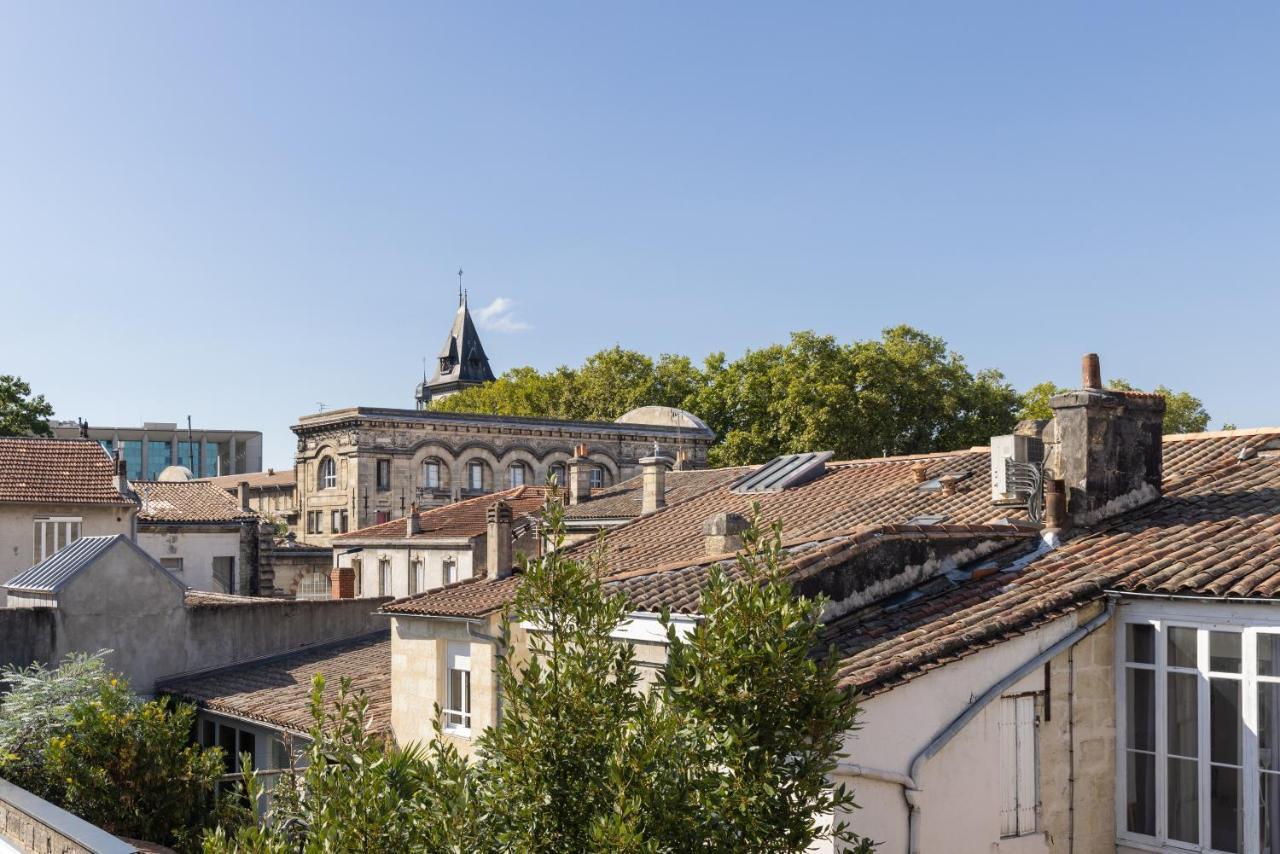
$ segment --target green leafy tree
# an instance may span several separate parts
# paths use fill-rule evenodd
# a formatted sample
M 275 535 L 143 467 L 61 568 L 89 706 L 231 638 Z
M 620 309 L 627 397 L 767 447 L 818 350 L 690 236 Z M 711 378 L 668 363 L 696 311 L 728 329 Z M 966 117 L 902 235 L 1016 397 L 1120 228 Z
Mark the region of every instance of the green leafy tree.
M 762 539 L 749 534 L 747 554 L 730 570 L 716 573 L 701 605 L 705 620 L 688 638 L 667 623 L 672 652 L 665 672 L 650 690 L 644 688 L 632 645 L 614 637 L 629 610 L 623 598 L 606 592 L 596 561 L 564 557 L 562 512 L 553 504 L 546 513 L 555 549 L 527 565 L 503 634 L 497 668 L 503 711 L 500 721 L 478 737 L 473 762 L 466 762 L 438 736 L 426 750 L 393 748 L 368 731 L 365 704 L 342 689 L 334 713 L 324 714 L 319 682 L 312 695 L 313 730 L 306 768 L 278 782 L 268 824 L 206 835 L 205 852 L 365 851 L 404 850 L 507 852 L 681 852 L 693 849 L 742 852 L 802 852 L 818 839 L 834 837 L 860 853 L 871 849 L 842 822 L 824 828 L 820 815 L 844 815 L 855 806 L 845 787 L 831 788 L 827 778 L 858 715 L 855 698 L 836 683 L 834 657 L 815 657 L 823 602 L 794 597 L 780 570 L 780 527 Z M 513 634 L 532 624 L 527 645 L 513 645 Z M 257 798 L 256 781 L 245 779 L 250 798 Z
M 221 751 L 191 745 L 194 707 L 162 700 L 143 702 L 130 691 L 127 681 L 105 669 L 101 654 L 94 656 L 73 655 L 54 671 L 36 665 L 24 670 L 10 669 L 3 674 L 11 689 L 0 709 L 0 775 L 113 833 L 163 844 L 185 846 L 197 841 L 203 827 L 216 821 L 236 822 L 230 807 L 217 808 L 214 789 L 224 766 Z
M 0 436 L 53 436 L 47 421 L 54 413 L 53 408 L 42 395 L 33 396 L 30 385 L 15 375 L 0 375 Z
M 228 830 L 220 827 L 204 835 L 203 850 L 209 854 L 236 852 L 262 854 L 340 852 L 475 851 L 471 832 L 474 822 L 467 765 L 454 748 L 437 739 L 424 749 L 414 744 L 401 749 L 370 728 L 366 697 L 350 693 L 350 680 L 343 680 L 332 709 L 327 712 L 323 702 L 324 678 L 318 674 L 313 681 L 310 703 L 313 719 L 304 770 L 289 769 L 272 790 L 272 806 L 266 822 Z M 248 772 L 241 783 L 249 803 L 259 803 L 262 785 Z
M 1153 392 L 1164 396 L 1166 407 L 1163 423 L 1163 434 L 1193 433 L 1205 431 L 1208 427 L 1210 418 L 1200 399 L 1184 391 L 1176 392 L 1163 385 L 1158 385 Z M 1069 390 L 1050 382 L 1042 382 L 1023 393 L 1018 418 L 1023 419 L 1046 419 L 1054 417 L 1049 404 L 1049 399 L 1054 395 Z M 1137 390 L 1123 378 L 1116 378 L 1108 383 L 1108 388 L 1123 391 Z

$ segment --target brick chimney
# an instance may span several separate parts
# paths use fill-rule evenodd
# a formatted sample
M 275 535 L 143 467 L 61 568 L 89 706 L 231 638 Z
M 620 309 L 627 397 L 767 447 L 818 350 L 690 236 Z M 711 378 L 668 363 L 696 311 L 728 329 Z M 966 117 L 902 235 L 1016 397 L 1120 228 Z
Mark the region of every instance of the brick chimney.
M 1045 433 L 1046 477 L 1063 481 L 1067 522 L 1075 526 L 1085 526 L 1153 500 L 1161 494 L 1162 464 L 1162 430 L 1165 402 L 1161 395 L 1104 390 L 1097 354 L 1087 354 L 1082 361 L 1082 388 L 1053 396 L 1049 401 L 1055 419 Z
M 641 515 L 649 515 L 665 507 L 665 476 L 667 469 L 676 464 L 672 458 L 661 455 L 655 443 L 653 455 L 638 459 L 642 470 L 642 502 Z
M 247 511 L 251 510 L 250 499 L 249 485 L 247 481 L 242 481 L 238 483 L 237 489 L 240 506 L 241 511 Z
M 575 456 L 569 460 L 567 465 L 568 489 L 568 505 L 576 505 L 589 499 L 591 494 L 590 475 L 590 468 L 591 464 L 587 457 L 587 448 L 585 444 L 579 444 L 575 449 Z
M 406 537 L 411 537 L 417 534 L 421 533 L 421 521 L 419 517 L 419 505 L 415 502 L 411 503 L 409 512 L 406 516 Z
M 330 583 L 331 589 L 331 599 L 350 599 L 355 597 L 355 568 L 349 567 L 334 566 L 331 571 Z
M 748 522 L 740 513 L 722 512 L 709 517 L 704 524 L 704 532 L 705 554 L 714 555 L 736 552 L 743 547 L 743 534 L 749 526 Z
M 512 513 L 510 505 L 504 500 L 500 499 L 489 506 L 487 513 L 486 550 L 486 566 L 490 578 L 507 578 L 512 572 Z

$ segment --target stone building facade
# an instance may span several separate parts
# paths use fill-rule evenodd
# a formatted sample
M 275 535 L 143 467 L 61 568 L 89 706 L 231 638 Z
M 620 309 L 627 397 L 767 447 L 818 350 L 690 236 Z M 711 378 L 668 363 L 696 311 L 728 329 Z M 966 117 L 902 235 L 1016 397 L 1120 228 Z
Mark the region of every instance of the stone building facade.
M 298 438 L 296 461 L 298 506 L 302 539 L 309 544 L 329 545 L 331 536 L 404 517 L 414 503 L 427 508 L 523 485 L 541 485 L 554 475 L 559 483 L 583 496 L 639 474 L 639 459 L 652 455 L 655 444 L 682 469 L 704 468 L 714 432 L 690 413 L 665 407 L 642 407 L 613 422 L 586 422 L 449 413 L 415 410 L 354 407 L 305 416 L 292 428 Z M 580 458 L 583 484 L 568 484 L 569 463 Z

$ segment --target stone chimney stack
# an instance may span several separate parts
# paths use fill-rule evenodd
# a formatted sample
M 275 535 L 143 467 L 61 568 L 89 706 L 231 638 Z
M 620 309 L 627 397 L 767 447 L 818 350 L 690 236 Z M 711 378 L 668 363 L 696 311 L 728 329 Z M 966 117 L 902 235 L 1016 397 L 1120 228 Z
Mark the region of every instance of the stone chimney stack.
M 569 460 L 567 465 L 568 489 L 568 505 L 576 505 L 589 499 L 591 493 L 590 476 L 590 463 L 587 457 L 587 448 L 585 444 L 579 444 L 575 449 L 575 456 Z
M 81 420 L 79 422 L 79 435 L 81 439 L 89 439 L 89 426 L 87 421 Z
M 117 448 L 114 453 L 115 463 L 115 475 L 114 480 L 117 491 L 122 494 L 127 494 L 129 491 L 129 483 L 127 477 L 127 463 L 122 457 L 120 449 Z
M 642 483 L 643 487 L 641 515 L 649 515 L 665 507 L 665 476 L 667 469 L 676 463 L 672 458 L 661 455 L 655 442 L 653 455 L 638 459 L 642 470 Z
M 247 481 L 242 481 L 238 483 L 237 489 L 240 508 L 243 512 L 251 510 L 249 485 Z
M 741 515 L 729 512 L 722 512 L 709 517 L 704 524 L 705 552 L 708 556 L 736 552 L 743 547 L 743 534 L 749 526 L 748 521 Z
M 1082 389 L 1058 394 L 1049 400 L 1055 418 L 1046 433 L 1046 478 L 1062 480 L 1065 491 L 1066 519 L 1072 526 L 1084 526 L 1156 499 L 1161 493 L 1162 467 L 1162 431 L 1165 402 L 1161 395 L 1103 389 L 1098 355 L 1085 355 L 1082 366 Z
M 409 512 L 406 516 L 406 537 L 411 537 L 417 534 L 421 533 L 421 521 L 419 517 L 419 505 L 415 502 L 411 503 Z
M 499 579 L 508 577 L 512 570 L 512 513 L 510 505 L 504 500 L 500 499 L 490 506 L 487 511 L 486 552 L 486 564 L 489 577 Z

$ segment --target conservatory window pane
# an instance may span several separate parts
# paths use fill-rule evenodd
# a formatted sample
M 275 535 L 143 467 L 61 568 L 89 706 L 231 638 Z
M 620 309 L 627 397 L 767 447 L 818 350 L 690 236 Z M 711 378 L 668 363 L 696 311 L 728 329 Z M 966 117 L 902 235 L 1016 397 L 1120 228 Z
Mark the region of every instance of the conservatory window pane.
M 1155 675 L 1154 671 L 1129 668 L 1126 672 L 1128 700 L 1128 739 L 1130 748 L 1149 751 L 1155 751 L 1155 696 L 1154 689 Z
M 1151 754 L 1128 751 L 1127 785 L 1127 827 L 1132 832 L 1150 836 L 1155 834 L 1155 757 Z
M 1278 753 L 1280 734 L 1280 683 L 1270 683 L 1262 682 L 1257 685 L 1258 695 L 1258 734 L 1259 764 L 1261 768 L 1271 771 L 1280 771 L 1280 757 Z
M 1259 633 L 1257 637 L 1257 671 L 1259 676 L 1280 676 L 1280 634 L 1272 633 Z
M 1171 839 L 1193 843 L 1198 842 L 1199 832 L 1198 782 L 1198 762 L 1188 759 L 1170 758 L 1168 762 L 1168 832 Z
M 1197 664 L 1197 632 L 1195 628 L 1177 627 L 1169 627 L 1166 633 L 1168 637 L 1168 666 L 1175 667 L 1195 668 Z
M 1239 765 L 1241 761 L 1242 724 L 1241 719 L 1241 682 L 1233 679 L 1212 678 L 1210 682 L 1210 758 L 1212 762 Z
M 1147 624 L 1129 623 L 1127 627 L 1127 661 L 1138 663 L 1154 664 L 1155 659 L 1154 634 L 1154 627 Z
M 1241 634 L 1236 632 L 1210 632 L 1210 671 L 1220 672 L 1241 673 Z
M 1219 851 L 1230 852 L 1240 852 L 1242 810 L 1240 809 L 1241 773 L 1238 768 L 1222 767 L 1215 766 L 1210 769 L 1210 841 L 1213 848 Z
M 1167 726 L 1168 732 L 1168 751 L 1170 755 L 1194 758 L 1198 756 L 1198 732 L 1197 675 L 1187 673 L 1169 673 L 1167 677 L 1168 691 Z

